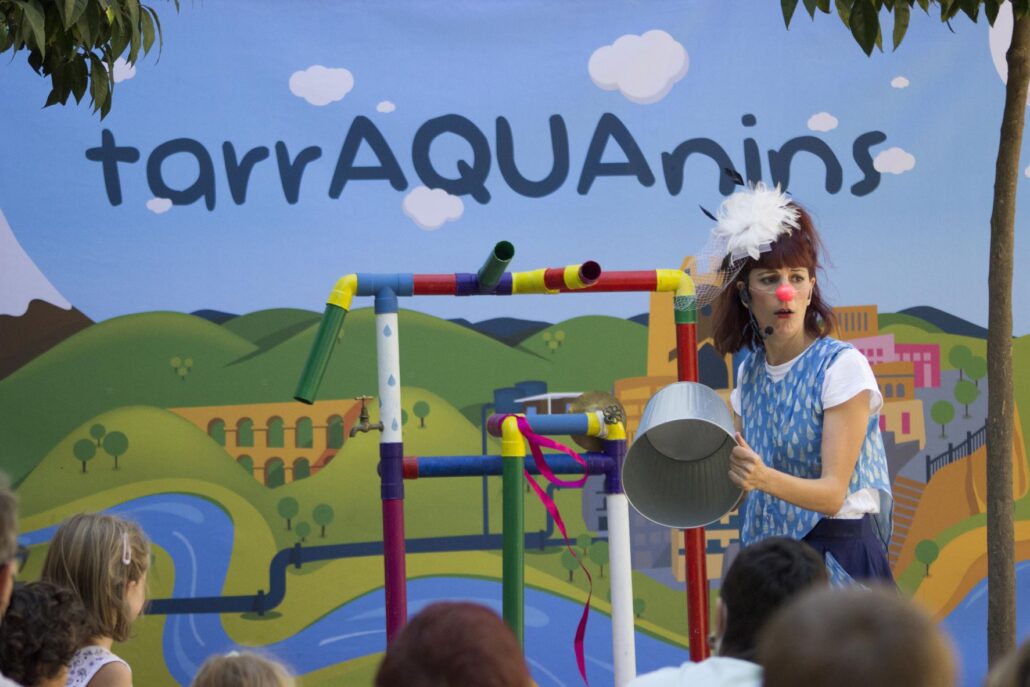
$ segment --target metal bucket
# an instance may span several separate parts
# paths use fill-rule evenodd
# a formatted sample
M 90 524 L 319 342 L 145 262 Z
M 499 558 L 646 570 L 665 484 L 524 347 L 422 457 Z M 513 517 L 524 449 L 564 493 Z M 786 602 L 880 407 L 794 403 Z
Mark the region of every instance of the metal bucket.
M 623 486 L 630 503 L 641 515 L 658 524 L 676 528 L 700 527 L 719 520 L 733 508 L 742 493 L 728 478 L 730 452 L 736 444 L 732 414 L 718 394 L 707 386 L 692 382 L 677 382 L 666 387 L 652 397 L 645 408 L 635 439 L 627 453 L 622 472 Z

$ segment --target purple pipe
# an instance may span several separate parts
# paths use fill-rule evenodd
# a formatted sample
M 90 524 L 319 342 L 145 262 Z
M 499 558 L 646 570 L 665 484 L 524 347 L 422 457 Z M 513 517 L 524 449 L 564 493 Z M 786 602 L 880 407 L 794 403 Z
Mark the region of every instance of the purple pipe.
M 387 642 L 389 645 L 405 625 L 407 612 L 406 592 L 405 545 L 404 532 L 403 499 L 384 499 L 382 503 L 383 519 L 384 546 L 385 594 Z

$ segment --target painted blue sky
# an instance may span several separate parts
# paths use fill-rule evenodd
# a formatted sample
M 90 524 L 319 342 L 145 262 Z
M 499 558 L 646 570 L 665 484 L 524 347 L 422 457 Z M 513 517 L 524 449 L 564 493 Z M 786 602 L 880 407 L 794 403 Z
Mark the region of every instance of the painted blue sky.
M 697 205 L 714 210 L 722 199 L 713 163 L 692 157 L 679 195 L 667 191 L 661 156 L 689 138 L 706 137 L 720 144 L 743 171 L 745 137 L 757 140 L 768 177 L 766 151 L 799 136 L 815 136 L 828 143 L 843 167 L 843 190 L 833 195 L 824 189 L 822 163 L 802 153 L 791 167 L 790 192 L 813 211 L 829 251 L 829 297 L 836 304 L 877 303 L 882 312 L 929 304 L 986 326 L 989 216 L 1004 85 L 992 61 L 988 27 L 957 19 L 951 33 L 935 18 L 916 13 L 901 49 L 866 58 L 834 15 L 813 22 L 801 11 L 787 32 L 777 3 L 673 2 L 322 2 L 284 3 L 256 0 L 245 3 L 184 3 L 180 14 L 157 2 L 166 37 L 163 54 L 142 59 L 132 78 L 117 83 L 114 110 L 102 124 L 86 107 L 40 109 L 49 88 L 19 58 L 0 63 L 0 115 L 7 133 L 0 162 L 0 207 L 27 253 L 65 298 L 96 320 L 139 311 L 213 308 L 238 313 L 273 307 L 319 309 L 337 276 L 351 272 L 475 272 L 496 240 L 509 239 L 516 245 L 515 270 L 596 260 L 609 270 L 672 267 L 704 245 L 710 225 Z M 412 138 L 425 121 L 447 114 L 461 114 L 483 131 L 492 153 L 486 205 L 468 196 L 448 200 L 461 214 L 433 231 L 420 228 L 402 206 L 421 182 L 412 160 Z M 593 53 L 622 37 L 662 30 L 687 54 L 686 73 L 646 104 L 597 86 L 588 68 Z M 555 321 L 580 314 L 634 315 L 647 309 L 646 294 L 489 299 L 417 298 L 402 304 L 438 315 L 476 320 L 502 315 Z M 199 141 L 214 160 L 216 203 L 212 212 L 201 201 L 157 213 L 147 181 L 147 158 L 158 145 L 181 136 Z M 337 157 L 353 119 L 368 117 L 382 133 L 408 181 L 401 192 L 382 180 L 352 180 L 335 200 L 328 193 Z M 657 182 L 645 188 L 633 176 L 599 177 L 584 196 L 576 188 L 594 129 L 604 112 L 616 115 L 636 140 Z M 560 189 L 542 198 L 527 198 L 511 190 L 497 167 L 495 119 L 504 116 L 513 126 L 515 160 L 525 177 L 540 179 L 551 169 L 548 117 L 558 114 L 569 129 L 570 172 Z M 847 190 L 864 176 L 851 154 L 854 139 L 874 129 L 887 134 L 872 156 L 897 147 L 915 159 L 912 170 L 884 174 L 874 192 L 857 198 Z M 1021 174 L 1014 297 L 1015 334 L 1030 334 L 1030 250 L 1023 230 L 1030 215 L 1030 179 Z M 119 166 L 124 203 L 113 207 L 106 197 L 100 164 L 86 159 L 84 150 L 99 145 L 103 128 L 142 154 L 139 163 Z M 315 65 L 348 70 L 353 85 L 342 98 L 318 106 L 290 91 L 291 76 Z M 272 156 L 254 166 L 244 205 L 233 203 L 222 158 L 226 140 L 241 154 L 264 145 Z M 296 204 L 286 202 L 274 159 L 277 140 L 294 156 L 304 147 L 319 146 L 323 155 L 306 166 Z M 432 163 L 444 176 L 455 176 L 456 162 L 471 157 L 467 144 L 445 135 L 431 146 Z M 167 159 L 161 170 L 170 187 L 185 188 L 197 177 L 197 163 L 182 154 Z M 832 130 L 811 130 L 809 118 L 825 111 L 837 122 Z M 602 160 L 619 163 L 624 155 L 610 142 Z M 365 146 L 357 164 L 377 164 Z M 751 128 L 740 123 L 746 113 L 758 120 Z

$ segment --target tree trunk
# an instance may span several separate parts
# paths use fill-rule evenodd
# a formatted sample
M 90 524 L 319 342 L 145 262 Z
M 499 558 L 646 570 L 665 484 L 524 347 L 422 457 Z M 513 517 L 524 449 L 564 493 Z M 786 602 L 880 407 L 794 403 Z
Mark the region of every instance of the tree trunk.
M 1015 614 L 1014 532 L 1012 490 L 1013 387 L 1012 380 L 1012 294 L 1016 192 L 1030 68 L 1030 18 L 1015 13 L 1012 39 L 1006 58 L 1008 69 L 1005 103 L 996 166 L 990 240 L 988 334 L 987 505 L 988 601 L 987 624 L 989 665 L 993 666 L 1015 646 L 1016 625 Z

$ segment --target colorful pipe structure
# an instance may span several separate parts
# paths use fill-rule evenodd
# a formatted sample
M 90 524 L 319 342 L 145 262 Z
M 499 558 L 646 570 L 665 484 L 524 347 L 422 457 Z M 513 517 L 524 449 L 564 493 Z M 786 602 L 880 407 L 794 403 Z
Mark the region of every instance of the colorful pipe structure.
M 383 509 L 384 565 L 388 643 L 406 623 L 406 586 L 403 501 L 405 468 L 401 426 L 398 308 L 398 297 L 421 295 L 454 296 L 548 294 L 590 292 L 673 292 L 679 381 L 697 381 L 695 285 L 684 271 L 668 269 L 603 272 L 597 262 L 511 273 L 504 271 L 514 255 L 514 247 L 505 240 L 497 244 L 477 273 L 433 274 L 349 274 L 339 279 L 332 290 L 295 395 L 296 400 L 313 403 L 354 296 L 373 296 L 375 306 L 380 416 L 384 426 L 380 447 L 381 496 Z M 684 531 L 688 575 L 687 594 L 691 660 L 707 658 L 708 598 L 703 527 Z M 520 478 L 526 450 L 521 435 L 505 438 L 502 420 L 502 474 L 512 473 Z M 522 541 L 522 518 L 513 503 L 522 504 L 521 488 L 505 500 L 505 534 L 511 526 Z M 618 470 L 604 473 L 612 483 L 608 498 L 608 509 L 618 512 L 625 507 Z M 629 638 L 632 655 L 632 592 L 619 591 L 619 608 L 629 598 Z M 621 659 L 615 685 L 621 685 L 635 673 L 635 665 L 627 669 Z M 614 627 L 616 610 L 615 563 L 613 552 L 612 569 Z M 521 561 L 517 566 L 512 558 L 511 575 L 521 580 Z M 608 439 L 622 446 L 618 466 L 625 451 L 625 437 Z M 544 425 L 532 431 L 549 434 L 553 428 Z M 630 580 L 626 548 L 625 579 Z M 624 535 L 628 543 L 628 510 Z M 535 416 L 531 421 L 538 424 L 545 416 Z M 560 433 L 589 434 L 579 430 Z M 609 514 L 610 528 L 616 518 Z M 505 580 L 510 566 L 504 565 Z M 610 529 L 609 536 L 620 538 Z

